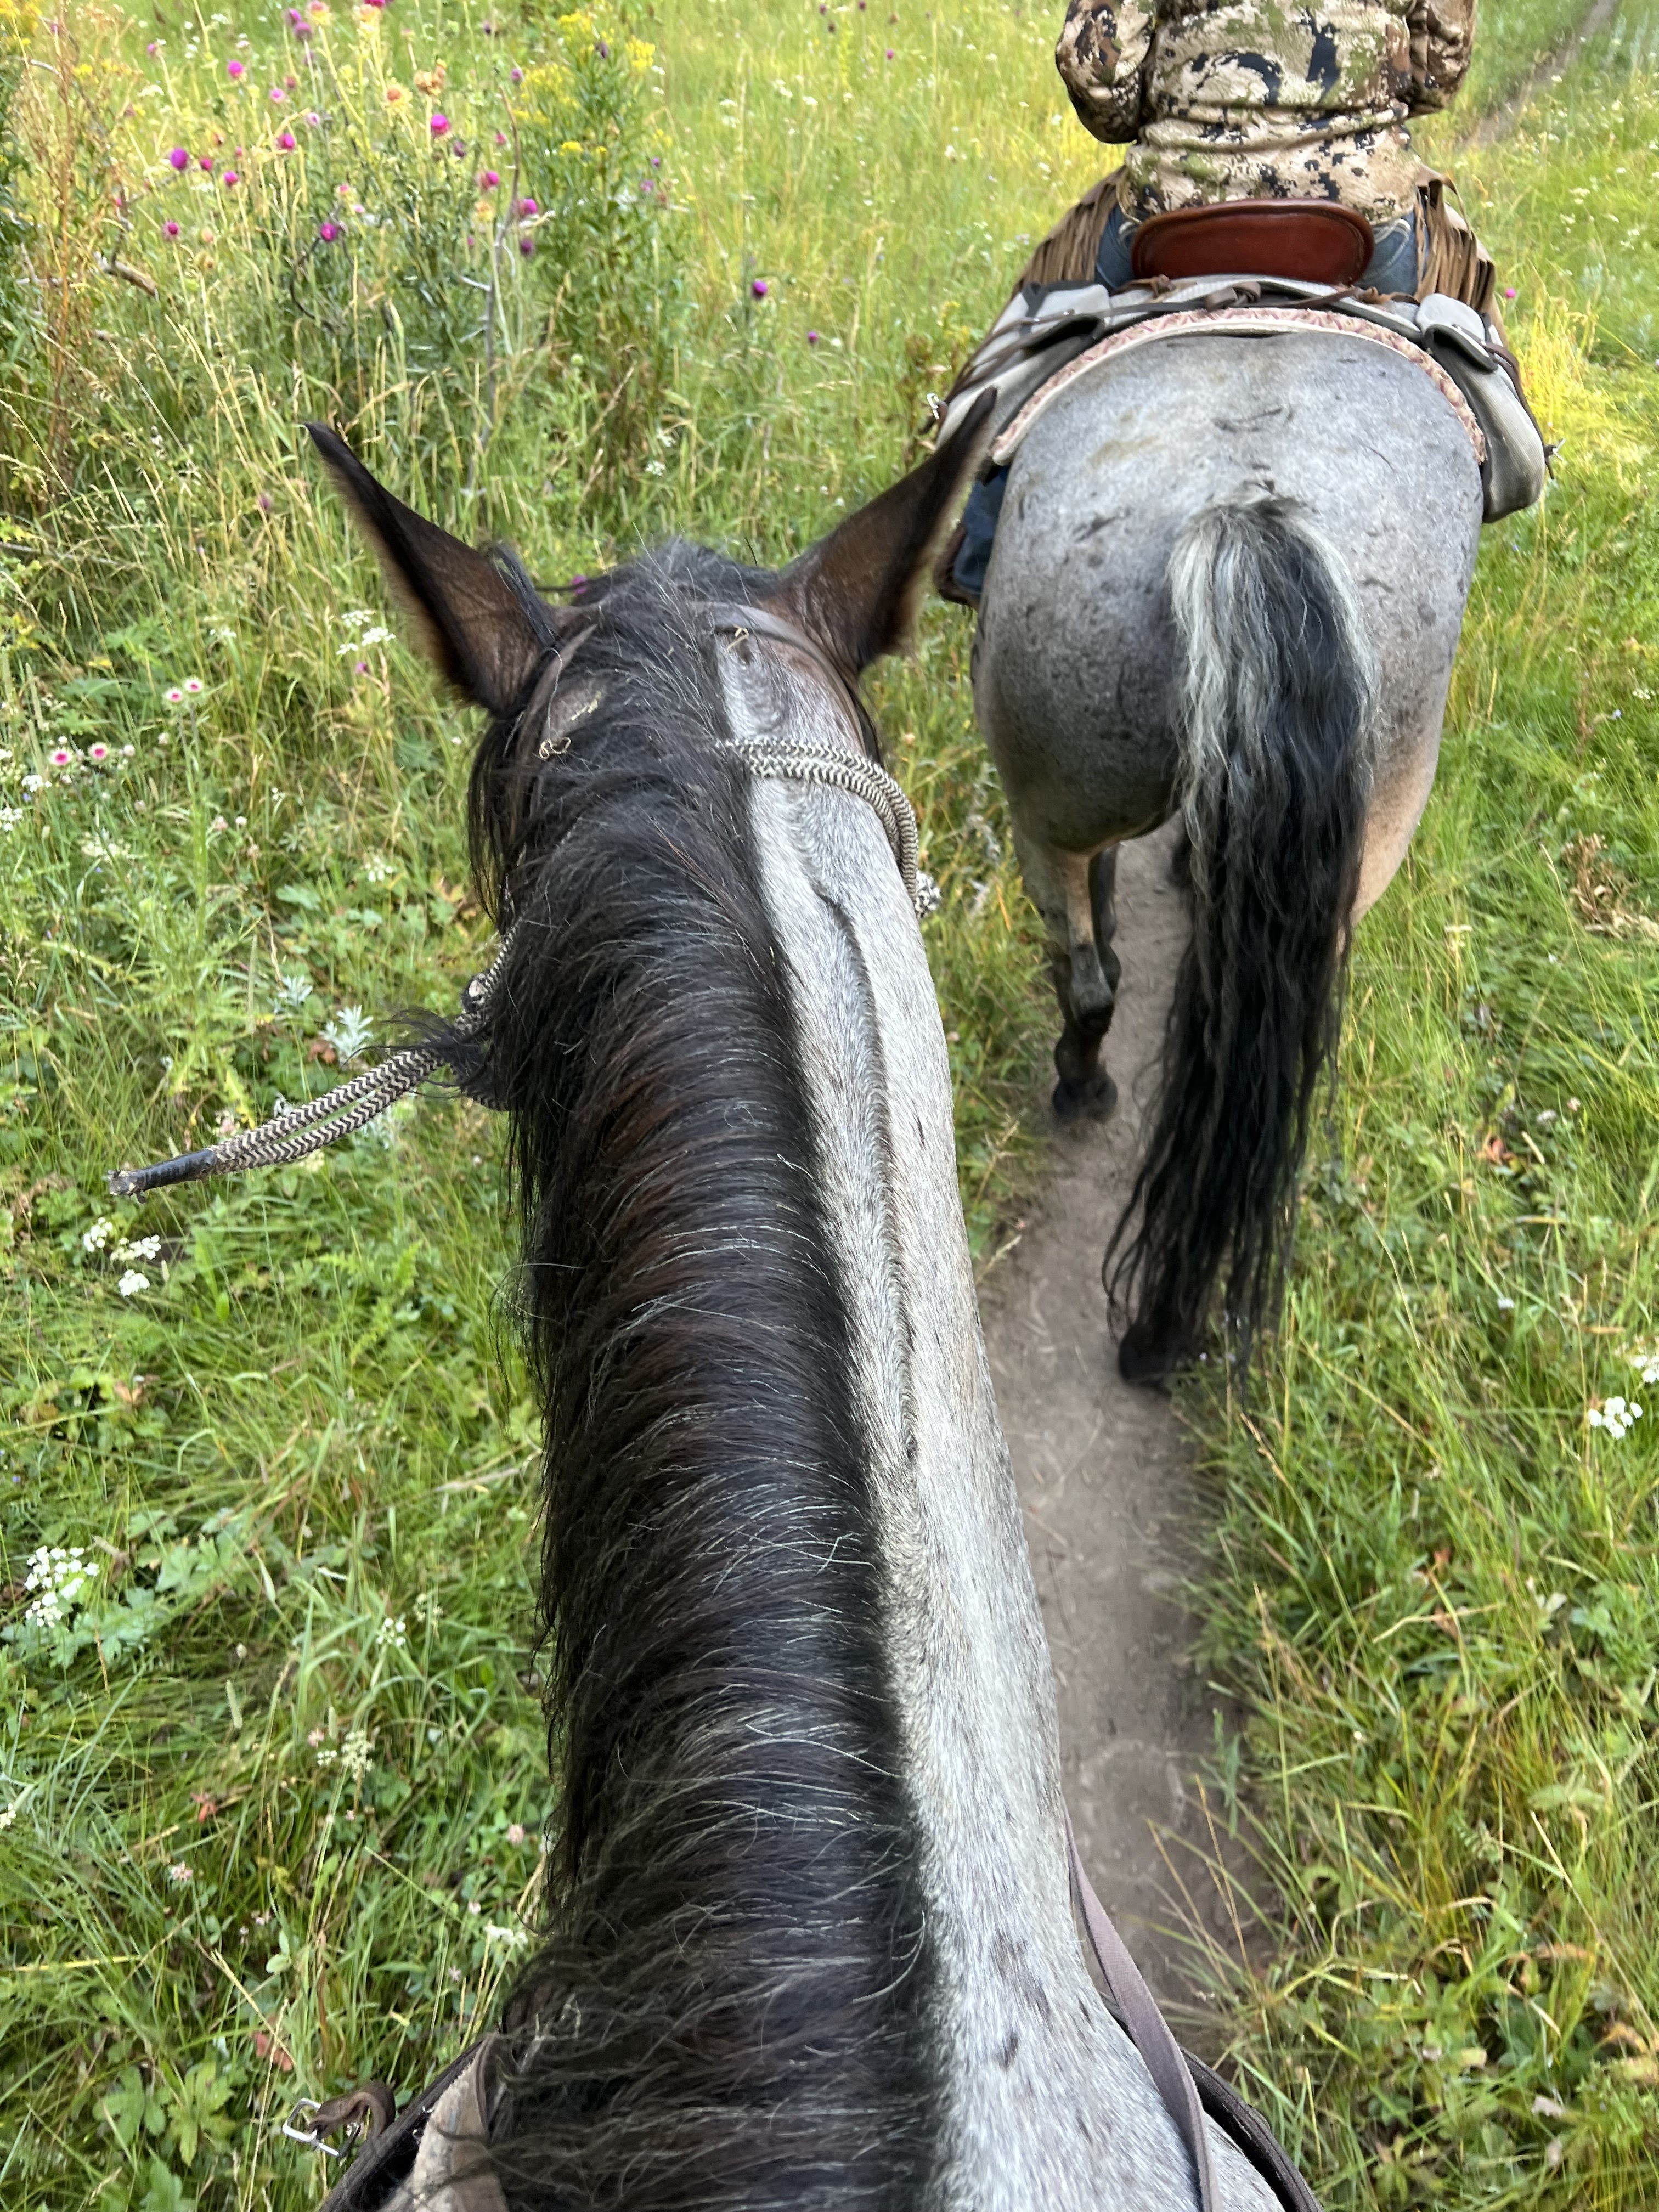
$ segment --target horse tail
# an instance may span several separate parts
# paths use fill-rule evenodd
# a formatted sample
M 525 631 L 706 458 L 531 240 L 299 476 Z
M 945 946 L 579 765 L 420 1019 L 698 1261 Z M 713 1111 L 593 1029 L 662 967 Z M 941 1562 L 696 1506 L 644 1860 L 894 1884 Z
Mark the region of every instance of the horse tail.
M 1378 677 L 1358 599 L 1343 560 L 1289 500 L 1242 492 L 1206 507 L 1181 529 L 1168 571 L 1178 640 L 1179 798 L 1188 843 L 1192 939 L 1180 971 L 1165 1042 L 1161 1096 L 1148 1150 L 1103 1267 L 1114 1302 L 1131 1317 L 1119 1352 L 1121 1370 L 1132 1381 L 1164 1371 L 1195 1351 L 1218 1280 L 1240 1374 L 1247 1371 L 1253 1338 L 1275 1319 L 1291 1240 L 1297 1183 L 1319 1077 L 1334 1063 L 1370 787 Z

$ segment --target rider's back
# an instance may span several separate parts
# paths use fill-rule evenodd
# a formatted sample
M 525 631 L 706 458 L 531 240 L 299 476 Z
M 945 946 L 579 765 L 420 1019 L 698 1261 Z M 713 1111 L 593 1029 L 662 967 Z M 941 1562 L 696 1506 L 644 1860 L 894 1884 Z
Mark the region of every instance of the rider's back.
M 1192 0 L 1070 0 L 1056 60 L 1080 120 L 1100 140 L 1129 144 L 1117 197 L 1131 218 L 1198 203 L 1244 198 L 1336 198 L 1380 226 L 1412 210 L 1419 168 L 1404 125 L 1408 116 L 1441 108 L 1457 90 L 1468 69 L 1475 10 L 1470 0 L 1330 0 L 1316 14 L 1278 0 L 1235 0 L 1218 7 Z

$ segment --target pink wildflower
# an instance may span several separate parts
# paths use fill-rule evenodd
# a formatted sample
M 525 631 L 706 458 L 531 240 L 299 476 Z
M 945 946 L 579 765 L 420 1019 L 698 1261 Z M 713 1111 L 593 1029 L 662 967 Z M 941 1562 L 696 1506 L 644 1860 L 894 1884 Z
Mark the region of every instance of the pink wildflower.
M 340 235 L 340 227 L 331 222 L 325 222 L 319 227 L 319 238 L 324 244 L 332 244 Z
M 233 169 L 228 169 L 222 173 L 222 183 L 225 187 L 234 187 L 240 181 L 239 173 Z
M 70 751 L 67 748 L 59 747 L 53 750 L 48 757 L 52 766 L 60 768 L 69 765 L 72 758 Z
M 443 136 L 450 128 L 449 120 L 444 114 L 439 112 L 432 115 L 429 120 L 429 129 L 434 137 Z
M 538 203 L 534 198 L 526 196 L 519 201 L 519 214 L 525 218 L 533 216 L 538 212 Z
M 102 743 L 95 743 L 88 748 L 88 757 L 95 763 L 102 763 L 108 756 L 108 746 Z
M 281 87 L 271 87 L 268 96 L 272 102 L 280 105 L 286 100 L 286 91 Z
M 294 150 L 296 145 L 296 141 L 292 131 L 285 131 L 279 135 L 277 144 L 283 150 Z
M 493 170 L 486 170 L 481 173 L 479 181 L 481 189 L 492 190 L 499 186 L 500 179 L 499 173 Z
M 180 234 L 180 226 L 176 221 L 169 220 L 163 224 L 164 234 L 170 239 L 177 239 Z
M 768 295 L 769 289 L 767 280 L 757 277 L 752 281 L 750 289 L 753 297 L 757 300 L 764 299 Z
M 186 149 L 176 146 L 170 152 L 167 158 L 172 167 L 176 171 L 182 172 L 189 167 L 191 158 Z

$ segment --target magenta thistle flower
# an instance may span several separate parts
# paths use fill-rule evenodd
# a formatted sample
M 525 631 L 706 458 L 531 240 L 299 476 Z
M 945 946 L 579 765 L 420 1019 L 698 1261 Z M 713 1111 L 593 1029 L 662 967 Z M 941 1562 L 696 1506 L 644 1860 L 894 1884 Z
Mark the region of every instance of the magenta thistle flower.
M 809 330 L 806 335 L 806 342 L 809 345 L 815 346 L 819 343 L 819 333 L 814 329 Z
M 499 187 L 500 180 L 499 173 L 493 170 L 486 170 L 481 173 L 479 181 L 482 189 L 491 190 Z
M 1505 287 L 1502 295 L 1507 299 L 1514 299 L 1516 295 L 1516 289 L 1513 287 Z
M 516 65 L 511 70 L 510 76 L 511 82 L 515 85 L 523 82 L 523 70 Z
M 293 133 L 285 130 L 279 136 L 277 143 L 282 150 L 295 150 L 296 144 L 296 141 Z
M 885 58 L 890 63 L 895 58 L 895 50 L 890 47 L 885 50 Z
M 233 81 L 239 79 L 245 74 L 245 64 L 240 60 L 233 58 L 228 62 L 227 70 L 228 77 Z
M 318 236 L 324 244 L 332 244 L 340 236 L 340 226 L 331 222 L 324 222 L 319 228 Z
M 213 156 L 208 155 L 204 155 L 198 159 L 198 166 L 204 172 L 211 173 L 214 167 Z
M 108 756 L 108 746 L 102 743 L 95 743 L 88 748 L 88 757 L 95 763 L 102 763 Z
M 272 102 L 280 105 L 285 101 L 286 93 L 283 87 L 274 87 L 270 88 L 269 98 Z
M 182 172 L 189 167 L 191 158 L 186 148 L 174 147 L 167 157 L 172 167 L 176 171 Z
M 68 765 L 73 757 L 67 748 L 59 747 L 53 750 L 49 756 L 50 763 L 55 767 L 64 767 Z
M 320 115 L 314 112 L 307 112 L 306 118 L 307 125 L 309 128 L 315 129 L 320 127 L 321 120 Z
M 239 173 L 232 169 L 227 169 L 223 173 L 222 179 L 222 185 L 227 187 L 234 187 L 240 181 Z
M 534 216 L 538 212 L 538 204 L 534 198 L 526 196 L 519 201 L 519 212 L 521 216 L 527 217 Z
M 449 119 L 442 112 L 433 114 L 429 121 L 429 128 L 434 137 L 441 137 L 450 129 Z
M 261 511 L 269 514 L 272 508 L 272 502 L 270 494 L 262 491 L 258 496 L 257 504 Z
M 164 234 L 170 239 L 177 239 L 180 234 L 180 225 L 175 221 L 170 219 L 163 224 Z
M 757 277 L 752 281 L 750 289 L 753 297 L 757 300 L 764 299 L 768 295 L 769 289 L 767 280 Z
M 521 254 L 526 257 L 532 255 L 535 250 L 535 240 L 533 236 L 526 234 L 520 236 L 519 243 Z
M 193 676 L 185 679 L 183 689 L 186 695 L 192 696 L 200 694 L 204 688 L 203 679 Z

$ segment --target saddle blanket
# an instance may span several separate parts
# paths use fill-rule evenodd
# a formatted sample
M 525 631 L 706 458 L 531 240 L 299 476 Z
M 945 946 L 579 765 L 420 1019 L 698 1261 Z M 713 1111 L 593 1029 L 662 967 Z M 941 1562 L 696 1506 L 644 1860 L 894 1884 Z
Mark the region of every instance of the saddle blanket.
M 1534 503 L 1544 494 L 1549 453 L 1521 392 L 1499 330 L 1461 301 L 1435 293 L 1419 302 L 1280 278 L 1207 276 L 1180 283 L 1138 285 L 1112 293 L 1094 283 L 1025 289 L 1011 301 L 952 388 L 939 416 L 939 435 L 946 438 L 988 387 L 996 392 L 995 431 L 987 469 L 1006 467 L 1032 425 L 1066 384 L 1116 351 L 1149 340 L 1226 331 L 1258 336 L 1291 328 L 1361 338 L 1389 346 L 1419 367 L 1463 425 L 1481 471 L 1484 521 L 1490 523 Z

